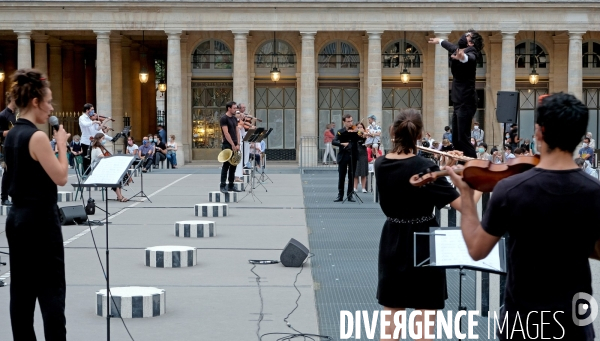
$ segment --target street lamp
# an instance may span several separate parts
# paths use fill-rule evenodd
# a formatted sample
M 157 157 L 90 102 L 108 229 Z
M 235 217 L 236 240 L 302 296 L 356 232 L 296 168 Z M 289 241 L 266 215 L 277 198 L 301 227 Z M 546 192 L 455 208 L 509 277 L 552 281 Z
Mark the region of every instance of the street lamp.
M 272 51 L 272 61 L 273 67 L 271 71 L 270 72 L 271 79 L 274 83 L 275 82 L 279 81 L 281 77 L 281 73 L 277 66 L 276 65 L 276 47 L 275 30 L 274 32 L 274 37 Z
M 533 68 L 529 76 L 529 80 L 530 84 L 534 85 L 538 83 L 539 81 L 539 74 L 536 72 L 535 65 L 537 62 L 537 57 L 536 53 L 537 51 L 537 47 L 535 37 L 535 30 L 534 32 L 534 44 L 533 49 L 534 49 L 533 53 L 534 57 L 534 63 Z
M 147 70 L 146 63 L 146 55 L 144 49 L 144 31 L 142 31 L 143 35 L 143 37 L 141 49 L 142 52 L 140 57 L 142 65 L 140 69 L 139 75 L 139 79 L 142 84 L 146 84 L 149 79 L 149 74 Z
M 167 85 L 164 81 L 164 79 L 161 79 L 159 82 L 158 86 L 158 90 L 162 93 L 166 92 L 167 86 Z
M 402 73 L 401 71 L 400 78 L 402 83 L 405 84 L 409 83 L 410 79 L 410 72 L 407 70 L 405 61 L 406 59 L 407 48 L 406 45 L 406 31 L 404 31 L 404 43 L 403 41 L 404 48 L 403 55 L 402 55 L 404 67 Z

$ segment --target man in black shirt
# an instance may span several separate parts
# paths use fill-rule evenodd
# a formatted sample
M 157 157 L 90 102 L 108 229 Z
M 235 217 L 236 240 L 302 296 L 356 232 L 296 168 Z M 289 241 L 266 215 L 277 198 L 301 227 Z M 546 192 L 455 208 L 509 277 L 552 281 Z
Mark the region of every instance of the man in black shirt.
M 240 133 L 238 127 L 238 122 L 235 116 L 235 112 L 237 111 L 237 106 L 235 102 L 231 101 L 226 104 L 227 113 L 220 118 L 220 124 L 223 138 L 222 143 L 222 150 L 230 149 L 235 153 L 240 150 Z M 231 163 L 226 161 L 227 162 L 223 162 L 220 183 L 220 191 L 224 193 L 228 191 L 233 191 L 240 192 L 234 188 L 235 173 L 236 166 L 231 165 Z M 228 181 L 228 186 L 226 190 L 226 178 Z
M 535 139 L 540 151 L 540 161 L 537 167 L 502 180 L 496 185 L 481 224 L 478 218 L 475 203 L 471 198 L 473 190 L 454 173 L 450 172 L 453 181 L 460 190 L 462 199 L 461 229 L 471 257 L 476 260 L 485 258 L 503 234 L 508 233 L 507 248 L 507 280 L 504 305 L 497 325 L 507 324 L 498 333 L 501 340 L 543 339 L 560 339 L 572 341 L 595 339 L 592 323 L 583 319 L 586 307 L 580 297 L 592 294 L 592 288 L 589 258 L 600 259 L 600 230 L 597 225 L 600 220 L 600 182 L 587 174 L 574 163 L 572 155 L 575 148 L 585 133 L 588 122 L 588 108 L 572 95 L 560 93 L 541 98 L 536 114 Z
M 16 106 L 14 99 L 11 98 L 10 93 L 7 93 L 7 97 L 8 103 L 7 107 L 0 113 L 0 134 L 3 142 L 10 129 L 16 122 L 16 118 L 15 114 Z M 13 204 L 8 200 L 8 176 L 2 176 L 1 186 L 0 193 L 0 202 L 2 205 L 9 206 Z
M 343 129 L 338 130 L 332 143 L 332 145 L 339 147 L 339 151 L 337 155 L 338 171 L 339 175 L 338 188 L 338 195 L 334 202 L 339 202 L 343 201 L 344 189 L 344 185 L 346 174 L 348 175 L 347 200 L 351 202 L 355 201 L 352 197 L 353 190 L 354 172 L 356 168 L 358 153 L 357 141 L 359 136 L 356 131 L 350 131 L 350 129 L 353 125 L 353 117 L 347 113 L 342 119 Z
M 470 142 L 471 123 L 477 109 L 477 96 L 475 87 L 477 60 L 483 48 L 483 40 L 480 34 L 474 30 L 470 30 L 459 39 L 457 46 L 443 39 L 435 38 L 430 39 L 428 43 L 439 44 L 451 53 L 451 68 L 453 79 L 451 93 L 454 111 L 452 118 L 452 142 L 456 149 L 463 152 L 465 156 L 476 158 L 475 148 Z

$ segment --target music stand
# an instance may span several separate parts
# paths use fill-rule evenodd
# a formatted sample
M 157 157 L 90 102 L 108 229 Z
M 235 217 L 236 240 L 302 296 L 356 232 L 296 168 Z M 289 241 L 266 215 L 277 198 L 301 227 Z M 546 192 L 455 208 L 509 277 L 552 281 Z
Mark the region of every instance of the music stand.
M 262 151 L 265 153 L 265 156 L 263 160 L 261 160 L 261 163 L 264 163 L 264 166 L 261 166 L 261 175 L 259 181 L 261 184 L 265 182 L 265 176 L 272 184 L 273 182 L 268 175 L 265 174 L 266 161 L 266 151 Z M 260 142 L 268 137 L 273 130 L 273 128 L 268 128 L 270 129 L 259 136 L 256 142 Z
M 152 202 L 148 196 L 145 193 L 143 189 L 143 176 L 144 172 L 142 171 L 140 171 L 140 178 L 141 188 L 140 192 L 137 193 L 128 199 L 126 200 L 128 201 L 135 197 L 139 196 L 140 197 L 145 197 L 151 204 Z M 140 169 L 144 163 L 145 160 L 140 160 L 140 161 L 135 168 Z M 139 202 L 143 202 L 143 200 L 135 200 L 133 201 Z M 152 163 L 150 167 L 153 167 Z
M 96 171 L 91 174 L 84 182 L 81 186 L 84 187 L 101 187 L 106 189 L 120 186 L 122 180 L 134 160 L 134 157 L 118 155 L 118 156 L 103 157 L 95 168 Z M 106 244 L 106 277 L 107 299 L 107 340 L 110 340 L 110 320 L 111 316 L 110 311 L 111 306 L 110 301 L 109 268 L 109 256 L 108 213 L 108 200 L 105 201 L 106 208 L 105 212 Z
M 246 134 L 246 135 L 243 141 L 246 142 L 253 142 L 263 133 L 265 129 L 261 127 L 259 127 L 254 130 L 252 134 Z M 238 201 L 242 200 L 249 195 L 251 195 L 253 199 L 253 201 L 257 200 L 262 203 L 263 202 L 259 200 L 254 193 L 254 167 L 252 167 L 250 171 L 250 175 L 251 181 L 250 188 L 247 194 Z M 249 132 L 251 131 L 250 129 Z
M 430 227 L 430 233 L 423 233 L 415 232 L 413 237 L 414 249 L 414 267 L 420 267 L 424 266 L 437 267 L 449 269 L 455 268 L 459 269 L 459 292 L 458 311 L 462 310 L 466 311 L 467 307 L 462 305 L 462 279 L 464 275 L 463 269 L 469 269 L 488 273 L 503 274 L 507 272 L 505 239 L 501 238 L 486 258 L 478 261 L 473 260 L 469 254 L 467 247 L 462 235 L 462 231 L 460 227 Z M 417 260 L 417 235 L 429 236 L 429 247 L 430 245 L 429 258 L 422 260 Z M 462 323 L 459 321 L 459 329 L 462 333 Z

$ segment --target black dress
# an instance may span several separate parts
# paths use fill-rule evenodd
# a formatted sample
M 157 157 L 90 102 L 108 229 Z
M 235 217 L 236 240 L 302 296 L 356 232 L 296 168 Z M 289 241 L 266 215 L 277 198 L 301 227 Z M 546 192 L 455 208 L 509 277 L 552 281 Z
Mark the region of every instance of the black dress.
M 367 176 L 368 174 L 368 161 L 367 150 L 363 140 L 359 140 L 357 147 L 358 152 L 357 155 L 357 159 L 356 170 L 354 176 L 356 177 L 360 177 Z
M 409 184 L 409 177 L 429 169 L 433 171 L 440 170 L 432 161 L 418 156 L 405 159 L 389 159 L 385 157 L 378 158 L 374 163 L 381 208 L 388 218 L 383 227 L 380 243 L 378 269 L 379 277 L 377 295 L 378 303 L 386 307 L 395 308 L 444 309 L 444 302 L 447 297 L 445 270 L 440 268 L 414 267 L 413 238 L 415 232 L 429 232 L 430 227 L 438 226 L 433 215 L 434 206 L 441 208 L 459 197 L 459 193 L 442 177 L 424 187 L 415 187 Z M 426 237 L 417 237 L 417 260 L 427 259 L 429 252 L 429 243 Z

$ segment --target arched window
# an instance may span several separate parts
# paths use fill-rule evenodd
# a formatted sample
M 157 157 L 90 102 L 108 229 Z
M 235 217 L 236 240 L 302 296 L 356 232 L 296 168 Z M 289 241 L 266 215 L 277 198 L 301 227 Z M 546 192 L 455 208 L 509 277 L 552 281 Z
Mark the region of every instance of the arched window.
M 296 55 L 292 47 L 284 41 L 279 40 L 275 40 L 275 44 L 273 40 L 270 40 L 263 44 L 257 51 L 255 55 L 255 68 L 264 68 L 271 69 L 274 65 L 280 69 L 289 68 L 295 68 L 296 64 Z M 273 49 L 274 44 L 276 48 L 274 53 Z M 272 58 L 274 54 L 275 58 Z
M 219 40 L 211 39 L 202 43 L 197 47 L 192 55 L 192 65 L 193 69 L 199 69 L 203 70 L 214 69 L 232 69 L 233 63 L 233 57 L 231 51 L 225 43 Z
M 382 55 L 382 62 L 383 68 L 420 68 L 422 55 L 414 45 L 407 41 L 401 39 L 390 44 L 386 47 Z
M 534 67 L 543 69 L 547 67 L 548 59 L 548 55 L 541 46 L 531 41 L 527 41 L 516 45 L 515 50 L 515 68 L 521 68 L 530 69 Z
M 582 44 L 582 64 L 583 68 L 600 68 L 600 44 L 596 42 L 590 42 L 586 42 Z
M 318 56 L 319 64 L 319 68 L 336 69 L 359 68 L 360 62 L 360 58 L 356 49 L 349 43 L 342 41 L 333 41 L 325 46 L 320 52 Z

